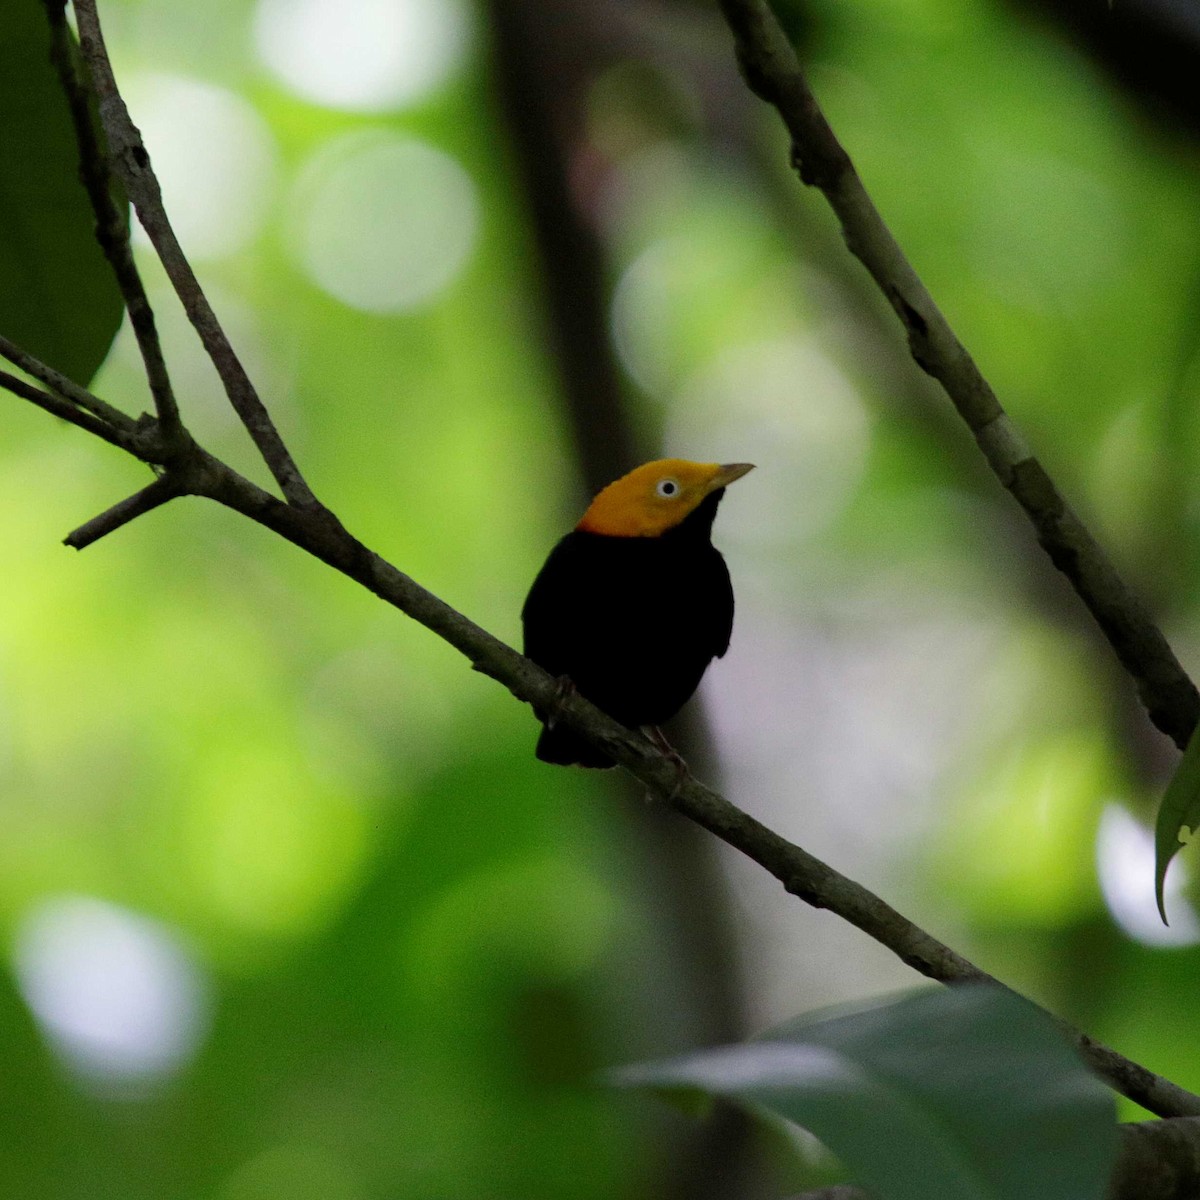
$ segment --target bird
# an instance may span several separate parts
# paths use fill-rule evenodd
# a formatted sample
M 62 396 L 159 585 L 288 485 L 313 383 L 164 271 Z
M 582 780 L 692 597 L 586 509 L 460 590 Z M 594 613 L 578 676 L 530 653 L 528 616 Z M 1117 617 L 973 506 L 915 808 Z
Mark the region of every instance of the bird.
M 525 655 L 559 680 L 562 692 L 577 691 L 624 726 L 644 729 L 673 756 L 657 727 L 674 715 L 693 694 L 712 659 L 724 656 L 730 644 L 735 600 L 727 565 L 711 541 L 712 524 L 726 487 L 753 469 L 750 463 L 712 464 L 671 458 L 645 463 L 608 485 L 595 496 L 578 524 L 554 546 L 532 585 L 521 611 Z M 545 763 L 600 768 L 616 766 L 611 756 L 547 713 L 537 712 L 544 725 L 536 744 L 536 757 Z

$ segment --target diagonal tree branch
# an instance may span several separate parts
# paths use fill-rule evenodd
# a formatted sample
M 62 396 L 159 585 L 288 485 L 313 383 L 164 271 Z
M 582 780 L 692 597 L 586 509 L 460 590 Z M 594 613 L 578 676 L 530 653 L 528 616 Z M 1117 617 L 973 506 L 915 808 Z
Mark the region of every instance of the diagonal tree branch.
M 836 213 L 849 249 L 862 261 L 904 325 L 914 361 L 940 383 L 972 433 L 996 476 L 1024 509 L 1053 564 L 1066 575 L 1136 685 L 1143 703 L 1155 724 L 1184 748 L 1200 714 L 1200 696 L 1162 635 L 1021 437 L 963 344 L 954 333 L 882 219 L 809 88 L 796 57 L 767 0 L 719 0 L 733 34 L 742 71 L 751 90 L 776 107 L 793 140 L 793 160 L 804 182 L 820 189 Z
M 93 415 L 112 428 L 132 430 L 138 423 L 122 411 L 108 404 L 64 375 L 41 361 L 5 337 L 0 334 L 0 355 L 22 371 L 41 382 L 65 401 Z
M 135 453 L 130 436 L 126 433 L 115 429 L 89 412 L 75 407 L 54 394 L 42 390 L 7 372 L 0 371 L 0 387 L 19 397 L 27 400 L 55 416 L 99 437 L 117 447 Z
M 434 632 L 465 655 L 475 669 L 499 681 L 517 697 L 541 710 L 556 709 L 567 723 L 600 746 L 673 809 L 736 848 L 773 874 L 789 892 L 814 907 L 825 908 L 864 931 L 925 976 L 946 983 L 997 981 L 862 887 L 774 832 L 692 777 L 681 780 L 678 764 L 638 732 L 623 727 L 578 695 L 561 698 L 558 681 L 435 596 L 355 539 L 316 501 L 302 502 L 294 466 L 255 393 L 254 400 L 273 439 L 263 451 L 288 499 L 283 502 L 249 481 L 186 438 L 172 458 L 173 480 L 150 486 L 71 535 L 85 542 L 183 492 L 206 496 L 266 527 L 355 581 Z M 1060 1021 L 1086 1062 L 1115 1089 L 1161 1117 L 1200 1116 L 1200 1098 Z M 99 35 L 93 0 L 77 0 L 81 29 L 118 162 L 151 197 L 151 222 L 162 209 L 155 179 L 144 162 L 145 152 L 120 100 Z M 138 423 L 5 342 L 0 351 L 81 408 L 122 435 L 131 455 L 154 462 L 146 446 L 162 445 L 159 423 L 148 417 Z M 1015 466 L 1034 461 L 1023 453 L 993 399 L 995 410 L 975 431 L 991 458 Z M 757 0 L 722 0 L 728 11 L 750 10 L 777 25 Z M 911 317 L 910 334 L 919 353 L 930 333 L 930 318 L 924 315 L 920 335 Z M 45 394 L 23 384 L 12 391 L 46 408 Z M 892 301 L 903 316 L 911 300 L 899 292 Z M 843 153 L 836 175 L 843 187 L 848 163 Z M 189 267 L 190 288 L 204 299 Z
M 289 503 L 305 509 L 321 507 L 299 470 L 219 322 L 180 245 L 163 206 L 160 187 L 139 131 L 134 125 L 118 89 L 101 30 L 95 0 L 74 0 L 82 50 L 99 102 L 99 109 L 112 163 L 184 307 L 222 381 L 228 397 Z
M 692 777 L 680 784 L 678 765 L 641 734 L 623 727 L 577 694 L 562 700 L 557 680 L 434 595 L 350 535 L 340 524 L 281 502 L 197 447 L 190 467 L 192 493 L 210 497 L 271 530 L 352 579 L 437 634 L 465 655 L 477 670 L 499 681 L 520 699 L 543 711 L 557 708 L 565 721 L 598 745 L 675 810 L 739 850 L 774 875 L 790 893 L 814 907 L 827 909 L 867 933 L 920 973 L 942 983 L 981 982 L 1002 984 L 886 904 L 883 900 L 764 825 Z M 1060 1025 L 1092 1069 L 1118 1091 L 1159 1116 L 1200 1115 L 1200 1098 L 1059 1020 Z
M 80 549 L 174 497 L 188 493 L 196 447 L 187 431 L 178 423 L 169 442 L 163 436 L 163 423 L 146 414 L 137 421 L 110 405 L 0 335 L 0 354 L 29 374 L 48 383 L 55 390 L 46 392 L 7 372 L 0 371 L 1 388 L 106 441 L 163 473 L 150 485 L 91 520 L 67 536 L 65 544 Z
M 182 431 L 177 407 L 150 303 L 132 255 L 127 223 L 113 198 L 108 164 L 95 129 L 88 91 L 77 74 L 77 57 L 66 18 L 66 0 L 43 0 L 52 37 L 52 58 L 71 113 L 80 157 L 80 174 L 96 217 L 96 237 L 110 264 L 124 300 L 137 341 L 163 435 L 168 442 L 180 436 Z

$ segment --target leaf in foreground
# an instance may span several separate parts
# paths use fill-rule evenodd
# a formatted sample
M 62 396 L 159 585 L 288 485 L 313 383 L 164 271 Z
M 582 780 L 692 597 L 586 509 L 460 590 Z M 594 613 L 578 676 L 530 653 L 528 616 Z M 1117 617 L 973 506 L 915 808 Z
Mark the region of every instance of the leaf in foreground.
M 79 177 L 78 155 L 67 103 L 50 60 L 50 35 L 42 5 L 33 0 L 5 5 L 0 44 L 0 111 L 3 115 L 3 136 L 0 140 L 0 333 L 83 385 L 89 382 L 103 361 L 124 315 L 120 295 L 93 233 L 95 220 Z
M 807 1128 L 838 1156 L 856 1181 L 881 1200 L 1092 1200 L 1103 1194 L 1118 1144 L 1112 1095 L 1089 1073 L 1047 1017 L 1014 995 L 989 986 L 924 992 L 878 1008 L 822 1019 L 800 1019 L 750 1044 L 717 1048 L 663 1062 L 631 1066 L 616 1073 L 619 1084 L 671 1090 L 696 1089 L 740 1100 Z
M 1162 798 L 1157 815 L 1155 837 L 1156 858 L 1155 889 L 1158 908 L 1164 924 L 1168 921 L 1165 910 L 1164 888 L 1167 869 L 1175 854 L 1188 842 L 1200 823 L 1200 737 L 1193 735 Z

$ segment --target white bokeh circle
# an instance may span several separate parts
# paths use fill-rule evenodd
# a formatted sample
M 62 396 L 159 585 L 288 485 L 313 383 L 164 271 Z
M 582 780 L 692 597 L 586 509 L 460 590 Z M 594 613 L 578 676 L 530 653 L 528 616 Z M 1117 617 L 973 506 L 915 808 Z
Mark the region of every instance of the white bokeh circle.
M 420 101 L 460 69 L 470 47 L 470 13 L 463 0 L 259 0 L 254 17 L 255 41 L 260 58 L 292 91 L 318 104 L 342 110 L 368 112 L 394 110 Z
M 460 274 L 474 246 L 479 223 L 479 206 L 473 181 L 456 159 L 424 141 L 380 131 L 344 135 L 323 146 L 303 169 L 294 192 L 291 221 L 291 250 L 305 273 L 324 290 L 351 307 L 375 313 L 403 312 L 432 300 Z

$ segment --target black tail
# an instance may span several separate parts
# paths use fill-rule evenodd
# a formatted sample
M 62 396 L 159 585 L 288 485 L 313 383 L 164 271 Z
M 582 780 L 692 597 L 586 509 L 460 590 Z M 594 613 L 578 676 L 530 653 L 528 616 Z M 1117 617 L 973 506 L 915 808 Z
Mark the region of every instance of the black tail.
M 536 748 L 536 757 L 543 762 L 560 765 L 578 765 L 589 768 L 603 769 L 615 767 L 615 763 L 609 756 L 566 726 L 558 726 L 553 729 L 544 727 L 539 737 Z

